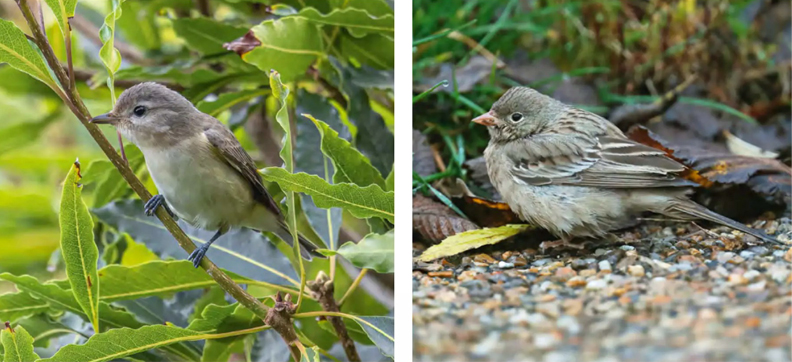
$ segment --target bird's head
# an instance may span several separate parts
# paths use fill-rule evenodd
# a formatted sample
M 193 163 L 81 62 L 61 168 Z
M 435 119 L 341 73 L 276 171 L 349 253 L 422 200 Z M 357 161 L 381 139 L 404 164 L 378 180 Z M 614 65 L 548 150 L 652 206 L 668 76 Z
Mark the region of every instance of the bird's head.
M 193 115 L 200 113 L 188 100 L 178 93 L 162 85 L 150 81 L 133 86 L 122 93 L 111 112 L 94 117 L 90 122 L 97 124 L 110 124 L 117 128 L 120 133 L 137 145 L 142 147 L 150 143 L 172 142 L 179 140 L 168 137 L 185 137 L 199 129 L 198 120 Z
M 513 87 L 494 103 L 490 111 L 473 119 L 472 122 L 487 126 L 493 141 L 507 141 L 526 137 L 540 132 L 547 124 L 553 120 L 558 109 L 565 105 L 528 87 Z

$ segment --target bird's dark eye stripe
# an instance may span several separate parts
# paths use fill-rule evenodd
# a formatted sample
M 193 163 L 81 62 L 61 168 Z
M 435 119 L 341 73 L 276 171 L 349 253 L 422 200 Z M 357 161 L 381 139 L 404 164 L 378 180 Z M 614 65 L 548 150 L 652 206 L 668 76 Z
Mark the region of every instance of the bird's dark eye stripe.
M 146 107 L 142 106 L 136 106 L 133 111 L 133 112 L 136 116 L 140 116 L 144 115 L 146 111 Z

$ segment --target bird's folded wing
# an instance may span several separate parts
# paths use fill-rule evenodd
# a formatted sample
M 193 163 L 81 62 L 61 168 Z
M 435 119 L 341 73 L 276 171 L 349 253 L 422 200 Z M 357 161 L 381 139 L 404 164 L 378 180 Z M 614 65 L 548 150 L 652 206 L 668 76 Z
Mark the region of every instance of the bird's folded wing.
M 254 199 L 268 208 L 276 215 L 281 215 L 280 210 L 275 202 L 264 186 L 258 173 L 254 162 L 231 132 L 221 124 L 205 129 L 204 134 L 213 146 L 218 154 L 250 184 L 253 193 Z
M 678 173 L 686 169 L 683 165 L 665 156 L 663 151 L 623 138 L 609 136 L 591 137 L 567 134 L 543 134 L 510 143 L 507 153 L 514 163 L 511 173 L 516 181 L 532 185 L 571 185 L 610 188 L 636 188 L 694 186 L 692 182 L 678 177 Z

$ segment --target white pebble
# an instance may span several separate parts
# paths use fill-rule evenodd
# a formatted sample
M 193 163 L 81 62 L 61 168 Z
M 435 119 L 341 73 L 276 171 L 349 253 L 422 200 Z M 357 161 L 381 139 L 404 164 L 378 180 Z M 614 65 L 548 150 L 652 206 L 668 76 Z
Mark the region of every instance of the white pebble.
M 643 266 L 641 265 L 630 265 L 632 266 L 628 266 L 628 271 L 630 275 L 637 277 L 643 277 L 645 274 L 645 270 Z
M 743 278 L 744 277 L 749 280 L 752 280 L 761 275 L 761 273 L 755 270 L 751 269 L 743 274 Z
M 606 281 L 601 279 L 591 281 L 586 284 L 586 289 L 591 290 L 597 290 L 605 288 L 607 286 L 607 282 Z
M 498 266 L 498 268 L 502 269 L 506 269 L 513 268 L 515 264 L 502 261 L 499 261 Z
M 608 260 L 603 260 L 598 263 L 598 264 L 601 271 L 611 271 L 612 269 L 610 262 L 606 261 Z

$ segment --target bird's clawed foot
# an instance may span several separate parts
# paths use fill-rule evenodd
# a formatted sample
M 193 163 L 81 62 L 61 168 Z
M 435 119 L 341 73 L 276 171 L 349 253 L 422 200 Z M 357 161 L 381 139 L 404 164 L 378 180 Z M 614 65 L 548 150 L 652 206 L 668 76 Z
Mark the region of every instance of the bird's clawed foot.
M 178 220 L 178 218 L 172 211 L 168 206 L 165 200 L 164 196 L 157 194 L 159 195 L 155 195 L 146 202 L 144 206 L 144 211 L 147 216 L 153 216 L 158 206 L 162 206 L 165 210 L 174 220 Z
M 207 252 L 209 248 L 209 244 L 205 244 L 197 248 L 188 256 L 188 260 L 192 261 L 195 268 L 199 267 L 202 260 Z
M 586 242 L 580 243 L 574 243 L 569 240 L 565 239 L 560 239 L 553 241 L 546 241 L 542 242 L 539 246 L 543 253 L 545 253 L 552 249 L 559 250 L 568 249 L 583 250 L 586 246 Z

